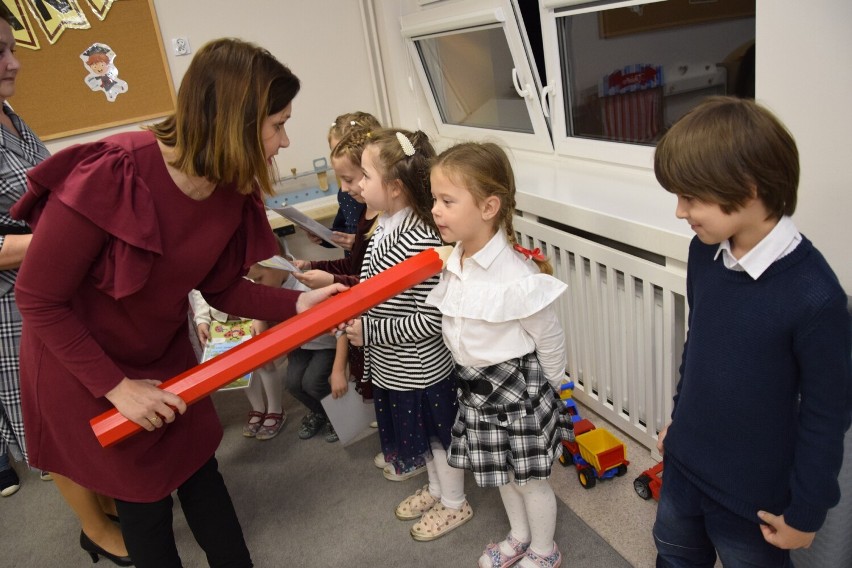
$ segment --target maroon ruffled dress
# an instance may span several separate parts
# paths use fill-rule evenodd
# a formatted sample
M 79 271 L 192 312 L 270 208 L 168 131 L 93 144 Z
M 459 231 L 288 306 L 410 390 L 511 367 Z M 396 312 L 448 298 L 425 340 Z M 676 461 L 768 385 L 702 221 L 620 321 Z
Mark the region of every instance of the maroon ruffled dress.
M 154 135 L 148 131 L 119 134 L 96 143 L 74 146 L 54 155 L 29 172 L 29 190 L 11 211 L 14 217 L 28 221 L 35 232 L 17 281 L 16 296 L 25 323 L 21 343 L 21 392 L 31 466 L 61 474 L 99 493 L 128 501 L 151 502 L 167 496 L 212 457 L 222 437 L 222 428 L 209 397 L 196 403 L 174 422 L 152 432 L 144 431 L 105 450 L 99 444 L 88 421 L 113 406 L 104 396 L 124 378 L 166 380 L 197 364 L 187 333 L 188 292 L 200 289 L 210 304 L 223 311 L 259 319 L 281 321 L 295 314 L 296 292 L 253 284 L 241 277 L 249 264 L 276 255 L 277 249 L 259 194 L 241 195 L 233 187 L 221 186 L 202 202 L 190 199 L 172 182 Z

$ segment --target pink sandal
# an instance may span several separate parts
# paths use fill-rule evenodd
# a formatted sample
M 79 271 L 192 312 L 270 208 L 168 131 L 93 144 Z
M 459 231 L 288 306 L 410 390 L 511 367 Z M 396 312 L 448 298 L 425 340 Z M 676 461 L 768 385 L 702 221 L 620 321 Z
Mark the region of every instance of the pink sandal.
M 269 413 L 265 414 L 264 419 L 261 423 L 261 426 L 255 435 L 256 439 L 261 441 L 268 440 L 276 436 L 280 431 L 286 419 L 286 413 L 283 412 L 279 413 Z M 273 421 L 272 425 L 266 426 L 265 424 L 268 419 Z
M 255 437 L 263 422 L 265 417 L 264 413 L 252 410 L 248 414 L 249 418 L 243 429 L 243 436 L 251 438 L 251 437 Z M 253 422 L 253 421 L 256 417 L 259 421 Z
M 561 566 L 562 556 L 555 542 L 552 551 L 547 556 L 543 556 L 534 552 L 532 549 L 528 549 L 525 554 L 525 558 L 529 559 L 538 568 L 558 568 Z
M 500 547 L 500 543 L 491 543 L 487 546 L 479 560 L 478 566 L 481 568 L 508 568 L 521 560 L 525 556 L 530 543 L 524 543 L 513 537 L 510 533 L 505 540 L 514 552 L 511 556 L 504 555 Z

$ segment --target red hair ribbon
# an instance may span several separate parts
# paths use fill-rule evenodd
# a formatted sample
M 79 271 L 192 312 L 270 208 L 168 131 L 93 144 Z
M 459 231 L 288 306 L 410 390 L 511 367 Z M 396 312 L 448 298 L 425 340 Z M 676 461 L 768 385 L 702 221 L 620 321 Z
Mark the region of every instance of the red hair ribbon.
M 546 257 L 541 252 L 540 248 L 536 248 L 532 250 L 525 248 L 518 244 L 515 244 L 514 247 L 515 250 L 523 255 L 528 259 L 542 262 L 546 261 Z

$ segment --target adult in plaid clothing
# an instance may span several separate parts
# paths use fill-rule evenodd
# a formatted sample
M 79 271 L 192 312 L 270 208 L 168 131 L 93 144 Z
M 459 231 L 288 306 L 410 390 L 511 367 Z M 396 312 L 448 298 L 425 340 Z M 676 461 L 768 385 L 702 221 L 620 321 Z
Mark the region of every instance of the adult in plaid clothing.
M 562 383 L 565 369 L 565 341 L 554 303 L 567 286 L 550 275 L 552 271 L 542 253 L 517 246 L 512 225 L 515 203 L 515 188 L 512 170 L 506 154 L 495 144 L 462 143 L 443 152 L 435 161 L 431 173 L 434 218 L 444 241 L 457 243 L 438 284 L 426 300 L 441 311 L 443 337 L 456 362 L 459 390 L 459 414 L 453 429 L 448 461 L 454 467 L 471 469 L 478 486 L 499 488 L 512 529 L 506 539 L 485 549 L 478 562 L 481 568 L 503 568 L 514 564 L 528 568 L 553 568 L 561 565 L 561 554 L 554 540 L 557 500 L 548 482 L 553 462 L 559 457 L 568 417 L 554 389 Z
M 0 496 L 10 496 L 18 490 L 20 481 L 9 460 L 9 454 L 20 460 L 27 461 L 20 393 L 19 368 L 19 349 L 21 330 L 21 317 L 15 301 L 14 288 L 17 272 L 31 238 L 30 232 L 25 223 L 13 220 L 8 216 L 9 209 L 26 191 L 26 171 L 46 158 L 50 154 L 37 136 L 12 109 L 6 99 L 15 94 L 15 81 L 20 65 L 14 54 L 15 41 L 9 20 L 10 16 L 5 6 L 0 5 L 0 95 L 0 117 L 0 215 Z

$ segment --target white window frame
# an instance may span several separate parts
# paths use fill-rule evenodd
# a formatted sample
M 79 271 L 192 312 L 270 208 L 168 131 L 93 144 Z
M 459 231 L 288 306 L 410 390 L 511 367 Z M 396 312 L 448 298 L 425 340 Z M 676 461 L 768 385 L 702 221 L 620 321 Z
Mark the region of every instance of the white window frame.
M 563 77 L 557 31 L 557 18 L 584 13 L 651 3 L 666 0 L 539 0 L 542 23 L 542 36 L 548 84 L 545 89 L 549 96 L 547 103 L 552 119 L 553 144 L 557 154 L 565 156 L 602 162 L 608 162 L 646 169 L 653 169 L 654 147 L 627 143 L 587 139 L 569 136 L 565 110 L 565 94 L 562 89 Z
M 513 148 L 553 153 L 553 143 L 547 118 L 542 109 L 541 88 L 533 78 L 538 76 L 534 71 L 525 48 L 521 30 L 509 0 L 461 0 L 452 3 L 442 4 L 401 17 L 401 31 L 440 135 L 447 138 L 480 140 L 497 138 Z M 468 29 L 492 27 L 498 26 L 504 31 L 518 78 L 517 84 L 528 93 L 524 98 L 534 133 L 522 133 L 503 130 L 464 126 L 445 123 L 442 119 L 414 40 Z

